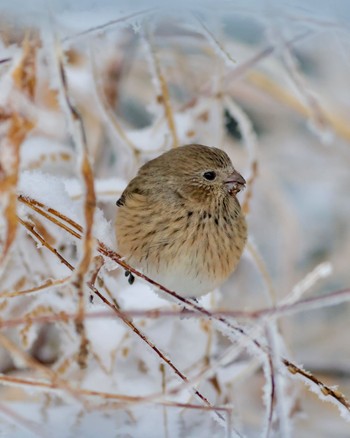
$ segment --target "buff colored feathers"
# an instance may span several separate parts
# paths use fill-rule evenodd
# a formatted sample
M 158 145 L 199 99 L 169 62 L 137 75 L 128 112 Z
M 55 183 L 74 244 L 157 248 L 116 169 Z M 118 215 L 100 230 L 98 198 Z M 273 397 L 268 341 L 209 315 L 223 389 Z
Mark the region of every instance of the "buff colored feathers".
M 137 175 L 129 184 L 118 201 L 118 212 L 116 222 L 116 229 L 118 250 L 130 265 L 141 270 L 147 275 L 161 284 L 185 297 L 198 297 L 212 290 L 223 282 L 236 267 L 242 253 L 247 237 L 247 227 L 236 194 L 245 185 L 245 180 L 234 168 L 227 154 L 219 149 L 196 144 L 193 144 L 170 150 L 141 167 Z

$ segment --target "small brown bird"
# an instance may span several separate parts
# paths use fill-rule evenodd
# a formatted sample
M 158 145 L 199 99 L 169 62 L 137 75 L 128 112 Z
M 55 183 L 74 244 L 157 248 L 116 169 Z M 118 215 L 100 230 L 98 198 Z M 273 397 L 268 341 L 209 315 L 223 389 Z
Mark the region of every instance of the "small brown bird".
M 228 155 L 220 149 L 196 144 L 190 144 L 169 151 L 143 165 L 135 178 L 131 180 L 117 203 L 119 209 L 116 221 L 116 229 L 118 249 L 130 265 L 143 271 L 146 275 L 184 297 L 198 297 L 212 290 L 223 282 L 235 268 L 241 256 L 247 237 L 247 229 L 246 222 L 236 195 L 245 185 L 245 180 L 234 168 Z

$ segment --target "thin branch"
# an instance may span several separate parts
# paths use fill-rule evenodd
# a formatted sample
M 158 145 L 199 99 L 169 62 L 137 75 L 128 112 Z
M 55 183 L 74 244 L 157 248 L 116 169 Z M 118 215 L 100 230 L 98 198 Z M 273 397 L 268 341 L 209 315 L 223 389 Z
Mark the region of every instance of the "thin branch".
M 232 70 L 228 71 L 225 76 L 225 81 L 226 85 L 231 85 L 235 81 L 244 76 L 254 67 L 257 67 L 257 65 L 271 55 L 276 51 L 276 45 L 270 45 L 257 53 L 247 60 L 241 63 Z M 304 40 L 310 36 L 314 35 L 313 31 L 308 30 L 297 35 L 291 39 L 286 41 L 282 41 L 282 46 L 287 45 L 292 48 L 296 43 Z
M 275 100 L 280 102 L 305 117 L 310 117 L 310 109 L 283 87 L 270 78 L 262 72 L 254 71 L 247 74 L 248 82 L 266 93 Z M 350 141 L 350 126 L 345 117 L 335 111 L 322 110 L 326 121 L 337 134 L 345 139 L 345 140 Z
M 216 52 L 220 54 L 223 59 L 230 65 L 235 65 L 238 63 L 237 62 L 231 55 L 223 46 L 222 44 L 209 28 L 207 26 L 197 13 L 193 13 L 192 15 L 194 16 L 196 20 L 200 25 L 203 31 L 203 33 L 206 38 L 212 46 Z
M 182 380 L 186 382 L 189 382 L 188 378 L 180 371 L 174 365 L 168 357 L 158 349 L 158 347 L 149 340 L 122 312 L 119 308 L 105 298 L 93 284 L 87 283 L 88 287 L 109 307 L 110 307 L 125 324 L 131 328 L 133 332 L 143 340 Z M 73 272 L 74 268 L 68 261 L 66 261 L 60 253 L 47 242 L 35 231 L 34 227 L 19 218 L 20 223 L 25 226 L 28 231 L 33 234 L 35 238 L 39 240 L 45 247 L 57 257 Z M 193 388 L 195 395 L 208 406 L 212 406 L 210 403 L 197 389 Z M 218 417 L 222 420 L 224 420 L 221 414 L 217 413 Z
M 99 398 L 106 400 L 114 400 L 118 401 L 122 404 L 132 404 L 149 403 L 149 398 L 146 396 L 133 396 L 86 389 L 87 388 L 76 388 L 76 392 L 81 396 Z M 27 387 L 40 388 L 44 390 L 46 389 L 50 391 L 62 391 L 62 389 L 58 387 L 51 382 L 35 379 L 31 379 L 14 376 L 8 376 L 0 373 L 0 382 L 4 384 L 17 385 Z M 164 406 L 179 408 L 187 408 L 196 410 L 211 411 L 216 411 L 226 413 L 231 411 L 233 407 L 227 406 L 207 406 L 184 403 L 165 400 L 152 400 L 153 404 Z
M 279 428 L 278 432 L 283 438 L 287 438 L 291 436 L 291 430 L 289 422 L 289 414 L 287 406 L 286 406 L 288 398 L 285 392 L 285 380 L 283 379 L 285 369 L 282 370 L 283 364 L 281 360 L 282 355 L 279 346 L 277 327 L 274 322 L 271 322 L 266 325 L 266 338 L 268 342 L 270 354 L 269 360 L 272 367 L 271 371 L 274 377 L 273 379 L 274 387 L 273 391 L 276 412 Z
M 267 355 L 267 350 L 260 342 L 253 338 L 242 328 L 231 323 L 222 316 L 226 312 L 221 312 L 221 315 L 217 315 L 177 294 L 177 293 L 166 288 L 162 285 L 136 270 L 125 262 L 120 255 L 110 249 L 103 243 L 99 241 L 98 251 L 103 255 L 116 263 L 136 276 L 141 278 L 184 304 L 186 309 L 189 309 L 218 322 L 224 326 L 227 334 L 227 328 L 231 329 L 236 335 L 251 343 L 252 346 Z M 311 374 L 291 362 L 285 358 L 281 358 L 281 362 L 286 366 L 290 374 L 299 376 L 312 385 L 315 385 L 310 388 L 319 389 L 323 395 L 331 397 L 331 400 L 336 403 L 338 407 L 342 406 L 350 413 L 350 402 L 338 391 L 332 389 Z M 250 312 L 250 316 L 268 316 L 277 310 L 269 308 L 261 311 Z M 350 296 L 350 289 L 343 291 L 337 291 L 331 299 L 332 304 L 335 299 L 339 299 L 339 295 L 343 298 L 344 294 L 348 300 Z M 123 313 L 112 304 L 110 303 L 97 291 L 97 295 L 123 319 Z M 310 298 L 302 302 L 313 302 Z M 290 308 L 296 305 L 283 306 L 281 307 Z M 95 293 L 96 288 L 92 288 Z M 75 221 L 70 220 L 72 224 Z M 76 224 L 78 229 L 80 225 Z
M 0 113 L 4 112 L 10 116 L 8 131 L 5 139 L 2 139 L 2 145 L 0 151 L 0 197 L 6 225 L 6 235 L 4 244 L 0 258 L 0 264 L 4 264 L 6 258 L 16 237 L 17 227 L 16 213 L 17 209 L 17 197 L 16 193 L 20 166 L 20 147 L 22 143 L 34 126 L 34 122 L 28 117 L 23 116 L 19 111 L 17 112 L 14 108 L 13 102 L 6 102 L 4 109 L 0 107 Z M 30 42 L 27 36 L 22 43 L 22 55 L 18 63 L 12 73 L 13 91 L 16 89 L 27 96 L 28 99 L 33 100 L 36 80 L 36 66 L 35 61 L 36 49 Z
M 253 185 L 256 179 L 258 172 L 257 145 L 257 136 L 252 123 L 248 116 L 242 109 L 232 98 L 224 97 L 224 104 L 227 110 L 233 117 L 237 121 L 247 150 L 250 170 L 250 174 L 247 180 L 247 188 L 243 202 L 242 209 L 245 214 L 248 214 L 250 201 L 252 197 Z
M 254 261 L 266 285 L 268 291 L 270 304 L 275 305 L 277 301 L 277 294 L 275 288 L 274 288 L 272 279 L 268 271 L 263 259 L 258 250 L 250 238 L 247 243 L 247 248 Z
M 68 282 L 72 278 L 70 276 L 60 279 L 55 279 L 57 280 L 50 279 L 46 281 L 40 285 L 35 287 L 23 290 L 16 291 L 6 292 L 1 293 L 0 297 L 1 299 L 18 297 L 43 291 L 62 285 Z
M 78 296 L 78 318 L 76 322 L 76 329 L 81 338 L 80 349 L 78 357 L 78 362 L 81 368 L 85 368 L 88 352 L 88 347 L 89 343 L 87 337 L 84 323 L 85 305 L 84 288 L 89 268 L 92 258 L 94 243 L 94 239 L 92 233 L 96 203 L 96 198 L 94 186 L 94 177 L 88 154 L 87 141 L 82 117 L 70 99 L 65 69 L 61 52 L 59 46 L 56 55 L 58 65 L 60 84 L 59 91 L 62 98 L 62 106 L 67 118 L 68 125 L 78 153 L 78 159 L 79 173 L 85 190 L 84 203 L 85 231 L 83 235 L 83 256 L 75 272 L 75 277 L 73 283 L 77 290 Z
M 100 25 L 91 27 L 85 30 L 70 36 L 63 38 L 62 42 L 68 42 L 77 38 L 102 32 L 114 27 L 115 26 L 121 24 L 119 23 L 124 23 L 134 18 L 153 12 L 158 9 L 155 7 L 141 10 L 125 16 L 123 16 Z
M 63 256 L 44 239 L 35 229 L 34 225 L 30 223 L 27 221 L 25 221 L 19 217 L 17 217 L 17 219 L 27 230 L 31 235 L 35 237 L 35 239 L 39 242 L 55 255 L 66 267 L 72 271 L 74 270 L 74 268 Z
M 310 91 L 303 77 L 298 68 L 298 66 L 294 56 L 289 46 L 285 42 L 282 33 L 276 30 L 275 34 L 278 46 L 282 46 L 280 51 L 285 69 L 298 91 L 302 99 L 308 108 L 310 115 L 310 119 L 312 123 L 312 127 L 315 129 L 321 140 L 328 141 L 327 137 L 329 136 L 329 125 L 323 109 L 318 99 L 314 93 Z M 284 42 L 280 45 L 279 41 Z
M 49 216 L 44 214 L 45 210 L 52 215 L 57 217 L 70 225 L 75 228 L 81 233 L 83 232 L 83 227 L 68 217 L 56 210 L 50 207 L 48 207 L 44 204 L 32 198 L 21 195 L 18 195 L 18 200 L 26 204 L 31 208 L 43 215 L 49 219 Z M 34 206 L 42 208 L 41 212 L 39 209 L 35 209 Z M 54 222 L 58 225 L 62 227 L 58 222 Z M 82 237 L 77 235 L 76 237 L 80 238 Z M 70 233 L 72 234 L 73 232 L 71 229 Z
M 96 287 L 90 284 L 89 286 L 94 293 L 109 307 L 114 310 L 114 311 L 123 322 L 132 329 L 133 332 L 138 336 L 164 361 L 175 373 L 179 377 L 186 383 L 190 383 L 187 377 L 176 367 L 174 365 L 168 357 L 158 349 L 158 347 L 149 340 L 129 319 L 125 316 L 123 312 L 118 309 L 114 304 L 110 302 L 98 291 Z M 206 397 L 201 394 L 196 388 L 192 388 L 194 392 L 194 394 L 208 406 L 211 406 L 211 404 Z M 220 419 L 223 420 L 225 419 L 219 414 L 217 414 Z
M 16 357 L 23 363 L 30 368 L 37 371 L 47 377 L 50 381 L 52 386 L 62 390 L 66 391 L 73 396 L 76 400 L 81 400 L 80 394 L 76 389 L 72 387 L 70 383 L 60 378 L 58 374 L 50 368 L 43 365 L 29 354 L 21 350 L 14 342 L 4 335 L 0 333 L 0 345 L 5 349 L 12 355 Z
M 179 146 L 178 136 L 175 123 L 173 111 L 170 99 L 169 89 L 165 78 L 162 72 L 160 61 L 156 50 L 153 42 L 151 36 L 149 28 L 146 29 L 143 35 L 143 39 L 147 50 L 150 56 L 149 56 L 151 71 L 153 78 L 156 79 L 155 83 L 157 86 L 156 90 L 158 94 L 157 98 L 159 102 L 163 105 L 165 115 L 170 133 L 172 137 L 172 146 L 175 147 Z
M 284 298 L 280 304 L 284 305 L 298 302 L 304 294 L 310 290 L 320 279 L 327 277 L 332 274 L 333 268 L 330 262 L 324 262 L 319 264 L 300 281 L 292 288 L 291 293 Z
M 102 115 L 106 122 L 107 126 L 111 128 L 112 133 L 116 135 L 133 153 L 137 155 L 139 151 L 138 147 L 133 143 L 117 118 L 114 112 L 111 107 L 107 101 L 106 96 L 101 86 L 101 82 L 98 76 L 97 68 L 92 48 L 90 48 L 90 54 L 89 59 L 91 67 L 91 71 L 93 76 L 93 84 L 97 102 L 101 110 Z
M 273 425 L 273 419 L 275 407 L 276 399 L 275 376 L 275 374 L 273 364 L 272 355 L 269 351 L 268 356 L 268 366 L 270 381 L 270 394 L 265 394 L 268 398 L 268 403 L 267 409 L 268 413 L 267 417 L 267 421 L 265 437 L 268 438 L 271 436 L 271 433 Z

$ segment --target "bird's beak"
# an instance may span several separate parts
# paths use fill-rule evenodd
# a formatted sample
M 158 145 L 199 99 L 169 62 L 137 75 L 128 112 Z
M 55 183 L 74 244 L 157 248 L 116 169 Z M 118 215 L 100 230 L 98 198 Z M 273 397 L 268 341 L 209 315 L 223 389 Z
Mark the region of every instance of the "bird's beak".
M 246 182 L 246 180 L 236 171 L 235 171 L 224 181 L 227 186 L 229 190 L 230 194 L 236 194 L 245 188 Z

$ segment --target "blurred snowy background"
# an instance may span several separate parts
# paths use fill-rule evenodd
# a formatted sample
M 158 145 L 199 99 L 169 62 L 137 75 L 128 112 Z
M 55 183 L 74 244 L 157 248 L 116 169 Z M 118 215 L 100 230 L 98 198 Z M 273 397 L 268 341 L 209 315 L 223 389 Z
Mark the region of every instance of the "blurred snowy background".
M 167 2 L 123 1 L 4 1 L 0 1 L 0 187 L 1 205 L 0 392 L 0 435 L 8 437 L 153 437 L 311 437 L 349 437 L 350 406 L 341 393 L 350 397 L 350 345 L 348 339 L 350 284 L 350 127 L 348 115 L 350 108 L 349 7 L 345 1 L 282 2 L 236 1 Z M 140 165 L 168 149 L 195 142 L 223 148 L 250 184 L 240 198 L 248 216 L 250 242 L 238 269 L 221 289 L 203 298 L 199 304 L 213 315 L 211 319 L 197 312 L 178 315 L 184 305 L 161 299 L 140 277 L 130 287 L 117 260 L 114 234 L 115 202 Z M 282 357 L 302 366 L 316 378 L 283 363 Z M 233 312 L 225 317 L 226 325 L 216 320 L 214 311 Z

